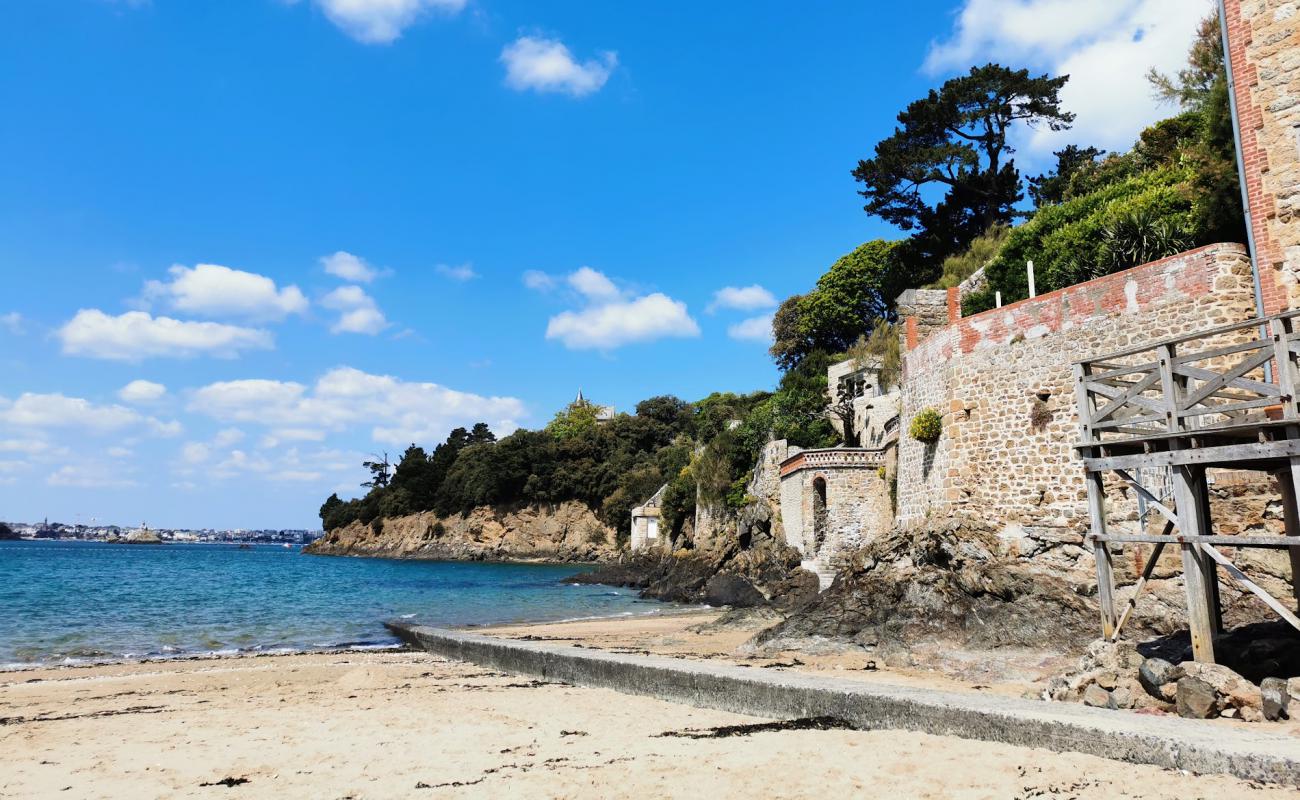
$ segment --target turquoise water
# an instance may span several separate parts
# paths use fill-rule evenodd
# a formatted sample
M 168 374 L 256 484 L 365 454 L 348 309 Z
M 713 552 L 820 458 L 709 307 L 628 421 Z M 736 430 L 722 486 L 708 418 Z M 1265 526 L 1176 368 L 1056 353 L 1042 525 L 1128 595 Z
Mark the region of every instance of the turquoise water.
M 561 579 L 583 569 L 576 566 L 412 561 L 308 556 L 284 547 L 185 544 L 124 546 L 89 542 L 0 542 L 0 667 L 158 657 L 217 652 L 296 650 L 338 646 L 379 647 L 397 643 L 381 624 L 386 619 L 409 619 L 436 625 L 471 625 L 657 613 L 668 609 L 663 603 L 639 600 L 631 589 L 561 584 Z

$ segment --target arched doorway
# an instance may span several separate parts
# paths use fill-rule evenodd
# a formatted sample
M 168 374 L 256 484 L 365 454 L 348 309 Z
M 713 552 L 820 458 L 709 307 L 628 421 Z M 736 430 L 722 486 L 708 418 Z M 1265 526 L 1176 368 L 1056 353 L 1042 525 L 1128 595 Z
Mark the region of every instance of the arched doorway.
M 818 476 L 813 479 L 813 528 L 812 557 L 816 557 L 820 552 L 824 544 L 826 535 L 828 510 L 827 493 L 827 485 L 824 477 Z

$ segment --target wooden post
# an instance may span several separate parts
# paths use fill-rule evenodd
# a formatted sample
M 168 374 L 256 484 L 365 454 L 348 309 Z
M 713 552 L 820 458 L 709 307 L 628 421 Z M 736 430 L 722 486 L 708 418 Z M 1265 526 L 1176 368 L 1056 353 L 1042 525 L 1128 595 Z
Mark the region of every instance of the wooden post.
M 1104 638 L 1111 639 L 1115 636 L 1118 626 L 1115 602 L 1115 589 L 1112 558 L 1107 541 L 1095 537 L 1106 534 L 1104 482 L 1102 472 L 1087 472 L 1088 506 L 1091 532 L 1095 535 L 1092 542 L 1096 566 L 1099 604 Z
M 1273 319 L 1271 325 L 1277 369 L 1277 379 L 1282 401 L 1282 411 L 1284 419 L 1300 420 L 1299 401 L 1300 383 L 1297 379 L 1297 370 L 1292 360 L 1291 343 L 1288 339 L 1292 326 L 1291 318 Z M 1290 457 L 1289 468 L 1276 474 L 1283 501 L 1286 535 L 1300 537 L 1300 513 L 1297 509 L 1297 498 L 1300 493 L 1300 457 Z M 1297 607 L 1300 611 L 1300 546 L 1288 548 L 1292 578 L 1292 594 Z M 1300 426 L 1288 426 L 1287 439 L 1300 439 Z
M 1207 601 L 1213 633 L 1216 637 L 1222 630 L 1222 608 L 1216 562 L 1203 551 L 1198 548 L 1197 554 L 1204 577 L 1207 593 Z M 1213 527 L 1206 467 L 1188 467 L 1191 472 L 1200 512 L 1198 523 L 1200 527 L 1195 533 L 1199 536 L 1213 536 Z
M 1098 471 L 1085 471 L 1090 530 L 1094 536 L 1092 543 L 1096 567 L 1098 594 L 1103 634 L 1104 638 L 1110 639 L 1117 634 L 1118 622 L 1115 604 L 1115 589 L 1112 558 L 1107 542 L 1100 538 L 1106 534 L 1105 499 L 1103 475 Z M 1081 442 L 1086 443 L 1097 441 L 1090 425 L 1094 411 L 1087 387 L 1087 378 L 1090 371 L 1088 365 L 1078 364 L 1074 367 L 1077 405 L 1079 416 Z
M 1300 512 L 1297 508 L 1297 494 L 1293 477 L 1295 470 L 1294 464 L 1291 468 L 1280 470 L 1276 474 L 1282 499 L 1285 524 L 1285 532 L 1287 536 L 1300 537 Z M 1292 574 L 1292 594 L 1295 599 L 1297 611 L 1300 611 L 1300 546 L 1289 548 Z
M 1034 267 L 1033 261 L 1029 260 L 1026 265 L 1027 271 L 1028 293 L 1031 299 L 1036 297 L 1036 291 Z
M 1192 470 L 1185 466 L 1174 466 L 1171 471 L 1180 532 L 1185 540 L 1180 546 L 1187 601 L 1188 619 L 1194 660 L 1205 663 L 1214 663 L 1214 639 L 1215 629 L 1212 610 L 1213 603 L 1205 569 L 1202 563 L 1204 556 L 1197 544 L 1186 540 L 1201 535 L 1203 515 Z

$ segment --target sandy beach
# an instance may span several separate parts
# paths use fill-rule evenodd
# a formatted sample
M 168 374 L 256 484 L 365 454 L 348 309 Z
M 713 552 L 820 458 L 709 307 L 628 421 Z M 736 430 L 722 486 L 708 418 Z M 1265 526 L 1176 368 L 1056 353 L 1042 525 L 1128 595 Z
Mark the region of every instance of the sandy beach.
M 1295 790 L 1263 787 L 1223 776 L 1197 776 L 1083 756 L 895 731 L 741 729 L 719 737 L 711 729 L 769 721 L 592 689 L 534 681 L 414 652 L 351 652 L 343 653 L 227 658 L 20 671 L 0 674 L 0 747 L 6 752 L 0 797 L 459 797 L 834 796 L 867 791 L 892 797 L 1023 798 L 1046 796 L 1093 798 L 1295 797 Z M 584 639 L 589 646 L 676 650 L 684 657 L 723 657 L 745 634 L 733 631 L 702 635 L 719 649 L 710 655 L 689 630 L 717 614 L 499 628 L 497 635 Z M 889 674 L 887 679 L 922 681 L 927 677 Z

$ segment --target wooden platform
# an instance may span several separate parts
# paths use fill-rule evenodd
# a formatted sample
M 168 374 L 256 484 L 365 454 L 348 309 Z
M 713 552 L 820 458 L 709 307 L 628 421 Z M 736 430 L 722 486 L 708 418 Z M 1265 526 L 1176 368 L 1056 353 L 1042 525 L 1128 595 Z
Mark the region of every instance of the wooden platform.
M 1300 631 L 1300 618 L 1295 615 L 1300 598 L 1300 513 L 1297 509 L 1300 479 L 1300 337 L 1293 325 L 1300 312 L 1290 312 L 1168 339 L 1075 363 L 1076 393 L 1081 439 L 1077 446 L 1087 477 L 1090 535 L 1096 561 L 1103 636 L 1117 639 L 1166 545 L 1180 548 L 1194 658 L 1214 662 L 1214 640 L 1221 626 L 1218 584 L 1221 570 Z M 1277 476 L 1286 523 L 1286 536 L 1219 536 L 1214 533 L 1205 471 L 1212 468 L 1262 471 Z M 1293 597 L 1284 602 L 1263 590 L 1216 548 L 1223 547 L 1287 547 L 1291 554 Z M 1161 535 L 1109 531 L 1103 478 L 1108 472 L 1119 478 L 1167 521 Z M 1142 542 L 1156 545 L 1131 596 L 1121 610 L 1116 603 L 1110 546 L 1111 542 Z M 1158 496 L 1136 476 L 1167 469 L 1173 489 L 1173 499 Z

